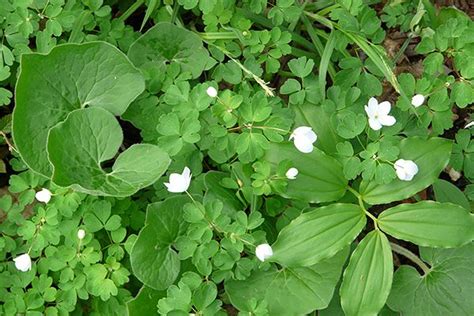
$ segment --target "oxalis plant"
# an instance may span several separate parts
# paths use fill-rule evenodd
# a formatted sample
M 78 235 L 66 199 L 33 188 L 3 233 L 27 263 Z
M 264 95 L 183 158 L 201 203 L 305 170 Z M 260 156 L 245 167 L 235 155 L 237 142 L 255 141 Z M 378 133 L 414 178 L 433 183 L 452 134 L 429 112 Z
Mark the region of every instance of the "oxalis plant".
M 429 1 L 274 1 L 176 0 L 144 1 L 9 1 L 0 5 L 0 137 L 6 154 L 0 151 L 0 172 L 8 174 L 8 186 L 0 189 L 0 315 L 473 315 L 474 218 L 470 211 L 474 195 L 474 149 L 472 131 L 474 23 L 464 12 L 453 7 L 440 8 Z M 393 39 L 393 33 L 404 34 L 398 42 Z

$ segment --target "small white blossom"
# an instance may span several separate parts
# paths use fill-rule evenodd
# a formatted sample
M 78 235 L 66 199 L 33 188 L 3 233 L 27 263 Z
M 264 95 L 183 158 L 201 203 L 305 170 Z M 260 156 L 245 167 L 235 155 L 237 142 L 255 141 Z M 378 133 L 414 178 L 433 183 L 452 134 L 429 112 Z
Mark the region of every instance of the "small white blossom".
M 77 232 L 77 237 L 79 240 L 83 240 L 85 237 L 85 236 L 86 233 L 84 229 L 79 229 Z
M 417 95 L 413 96 L 411 101 L 412 105 L 416 108 L 420 106 L 424 103 L 425 99 L 425 97 L 424 96 L 420 94 L 415 94 Z
M 300 126 L 293 131 L 289 138 L 290 141 L 293 140 L 295 146 L 300 152 L 307 153 L 311 153 L 313 150 L 313 143 L 317 141 L 317 136 L 311 127 L 305 126 Z
M 395 125 L 396 121 L 395 117 L 388 115 L 391 109 L 391 104 L 387 101 L 382 102 L 379 104 L 377 100 L 373 97 L 369 99 L 368 103 L 365 107 L 365 112 L 367 113 L 368 117 L 369 126 L 374 130 L 380 130 L 384 126 L 390 126 Z
M 411 181 L 418 172 L 418 166 L 411 160 L 398 159 L 395 163 L 394 165 L 398 178 L 403 181 Z
M 218 93 L 218 91 L 213 87 L 211 86 L 207 88 L 206 93 L 207 93 L 209 97 L 213 98 L 217 97 Z
M 255 251 L 258 259 L 263 262 L 267 259 L 273 256 L 273 251 L 270 245 L 265 243 L 266 244 L 261 244 L 257 246 Z
M 285 175 L 286 175 L 287 179 L 292 180 L 296 179 L 296 175 L 297 176 L 299 172 L 297 168 L 296 168 L 293 167 L 288 169 Z
M 44 188 L 40 191 L 36 192 L 35 197 L 39 202 L 47 203 L 50 201 L 52 194 L 48 189 Z
M 467 129 L 473 126 L 474 126 L 474 121 L 473 121 L 469 123 L 463 128 Z
M 31 259 L 28 253 L 25 253 L 13 259 L 14 263 L 15 263 L 15 267 L 19 270 L 23 272 L 26 272 L 30 270 L 32 265 Z
M 185 167 L 182 173 L 183 174 L 173 173 L 169 176 L 169 182 L 164 184 L 167 188 L 168 191 L 172 193 L 180 193 L 185 192 L 189 188 L 192 176 L 189 168 Z

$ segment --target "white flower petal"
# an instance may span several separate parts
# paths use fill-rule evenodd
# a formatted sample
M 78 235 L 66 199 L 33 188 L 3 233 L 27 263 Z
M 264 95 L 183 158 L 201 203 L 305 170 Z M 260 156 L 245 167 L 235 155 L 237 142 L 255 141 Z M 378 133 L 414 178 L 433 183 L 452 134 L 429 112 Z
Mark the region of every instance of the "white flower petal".
M 425 97 L 424 96 L 420 94 L 415 94 L 417 95 L 413 96 L 411 102 L 414 107 L 418 107 L 421 106 L 424 102 L 425 101 Z
M 290 136 L 289 140 L 293 140 L 295 145 L 298 150 L 304 153 L 309 153 L 313 151 L 313 143 L 317 140 L 317 136 L 314 132 L 311 127 L 305 126 L 300 126 L 294 130 Z
M 35 197 L 39 202 L 42 202 L 47 204 L 51 199 L 52 194 L 48 189 L 44 188 L 40 191 L 36 192 Z
M 217 89 L 211 86 L 207 88 L 206 92 L 209 97 L 213 98 L 217 97 L 218 93 Z
M 305 153 L 310 153 L 313 151 L 314 147 L 312 142 L 308 141 L 305 139 L 295 138 L 294 143 L 295 146 L 300 152 Z
M 84 229 L 79 229 L 77 233 L 77 237 L 80 241 L 81 240 L 85 238 L 85 236 L 86 233 Z
M 379 123 L 383 125 L 384 126 L 391 126 L 395 124 L 396 122 L 396 121 L 395 117 L 388 115 L 384 115 L 386 116 L 380 116 L 378 119 Z
M 297 176 L 299 172 L 297 168 L 296 168 L 293 167 L 288 169 L 285 175 L 288 178 L 286 179 L 292 180 L 296 179 L 296 175 Z
M 172 193 L 182 193 L 188 190 L 192 178 L 191 171 L 188 167 L 185 167 L 182 173 L 183 174 L 174 173 L 170 174 L 169 178 L 169 182 L 164 184 L 167 188 L 168 191 Z
M 380 130 L 382 128 L 382 124 L 380 123 L 378 119 L 376 119 L 369 117 L 369 125 L 372 129 L 378 131 L 376 130 Z
M 378 102 L 376 98 L 372 97 L 371 97 L 368 102 L 368 106 L 369 110 L 371 110 L 376 111 L 378 107 Z
M 258 259 L 263 262 L 267 259 L 271 257 L 273 255 L 273 251 L 270 245 L 268 244 L 261 244 L 257 246 L 255 251 Z
M 466 129 L 471 127 L 474 126 L 474 121 L 473 121 L 469 123 L 464 127 Z
M 391 105 L 390 102 L 386 101 L 382 102 L 378 105 L 378 112 L 380 116 L 387 116 L 391 109 Z
M 29 254 L 25 253 L 13 259 L 16 268 L 21 271 L 24 272 L 31 270 L 32 263 Z
M 398 178 L 403 181 L 411 181 L 418 172 L 418 167 L 414 161 L 410 160 L 398 159 L 394 164 Z

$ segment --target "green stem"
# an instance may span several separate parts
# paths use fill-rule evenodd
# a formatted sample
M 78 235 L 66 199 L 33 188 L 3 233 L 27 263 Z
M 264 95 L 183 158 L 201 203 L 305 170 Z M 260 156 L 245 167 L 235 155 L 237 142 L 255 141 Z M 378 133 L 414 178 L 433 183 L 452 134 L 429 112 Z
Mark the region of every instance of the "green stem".
M 238 39 L 239 37 L 233 32 L 206 32 L 202 33 L 198 33 L 199 37 L 200 35 L 203 40 L 227 40 Z
M 424 262 L 416 255 L 407 249 L 397 244 L 390 242 L 390 245 L 393 251 L 404 256 L 405 257 L 409 259 L 419 267 L 420 267 L 423 272 L 424 272 L 424 276 L 430 273 L 431 271 L 430 267 Z
M 413 37 L 413 35 L 414 34 L 410 33 L 406 40 L 404 42 L 401 47 L 396 54 L 393 61 L 394 65 L 396 65 L 403 54 L 411 41 Z
M 119 21 L 123 22 L 131 16 L 140 6 L 144 4 L 145 0 L 138 0 L 128 8 L 118 19 Z

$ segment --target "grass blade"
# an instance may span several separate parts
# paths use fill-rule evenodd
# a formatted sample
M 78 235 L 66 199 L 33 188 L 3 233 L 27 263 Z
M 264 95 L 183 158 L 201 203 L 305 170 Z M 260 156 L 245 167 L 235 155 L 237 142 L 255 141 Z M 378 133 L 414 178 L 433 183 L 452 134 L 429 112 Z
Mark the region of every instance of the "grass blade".
M 319 69 L 319 86 L 323 100 L 325 98 L 326 78 L 328 68 L 331 62 L 330 59 L 335 47 L 335 32 L 336 31 L 332 30 L 329 37 L 323 52 L 321 56 L 321 59 Z

